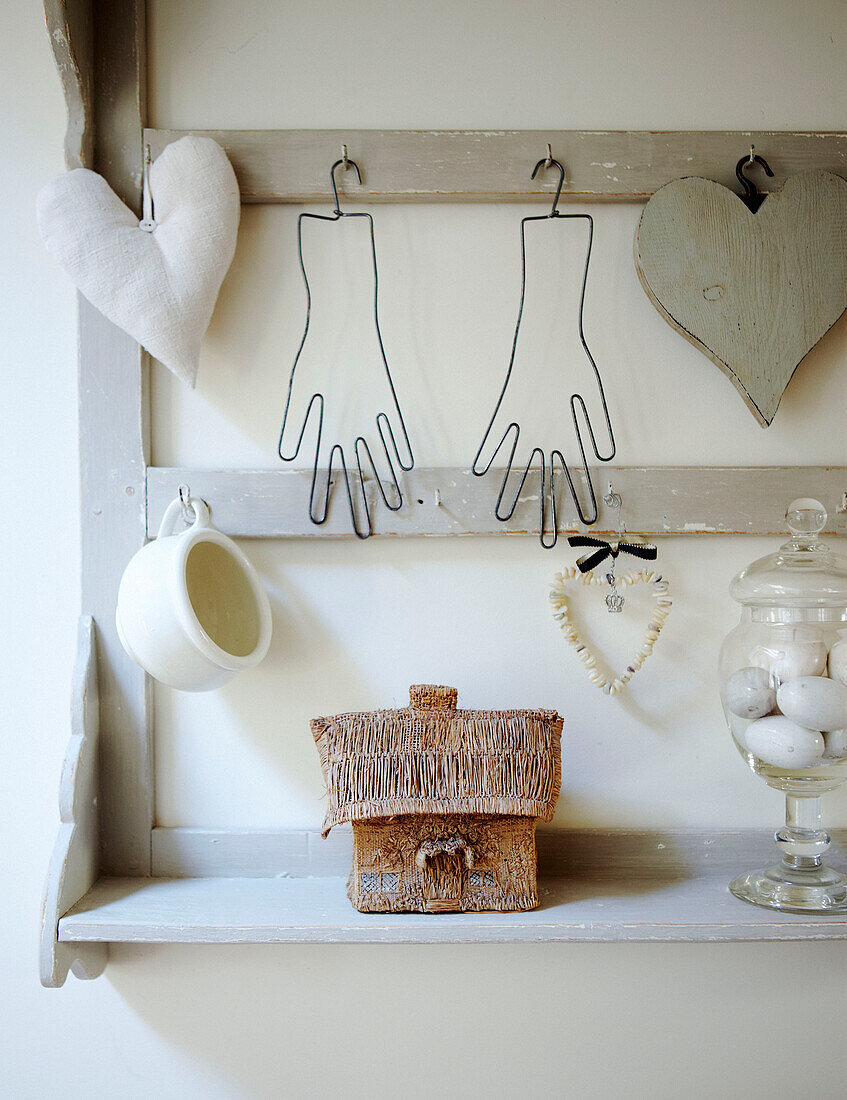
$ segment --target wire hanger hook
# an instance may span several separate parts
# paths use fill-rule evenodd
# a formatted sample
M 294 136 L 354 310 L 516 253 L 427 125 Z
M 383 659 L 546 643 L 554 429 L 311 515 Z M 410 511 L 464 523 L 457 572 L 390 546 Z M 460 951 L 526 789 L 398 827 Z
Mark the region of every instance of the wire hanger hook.
M 334 213 L 340 216 L 344 215 L 340 208 L 337 184 L 335 177 L 335 170 L 343 164 L 345 171 L 351 167 L 354 168 L 360 185 L 362 184 L 362 176 L 359 167 L 356 162 L 348 158 L 346 146 L 342 146 L 343 152 L 342 157 L 335 161 L 331 168 L 331 182 L 335 204 Z
M 531 175 L 531 179 L 534 180 L 540 168 L 545 168 L 555 166 L 559 172 L 559 179 L 557 188 L 550 213 L 547 217 L 558 217 L 560 214 L 557 208 L 565 177 L 565 171 L 563 165 L 556 159 L 552 157 L 550 144 L 547 145 L 548 155 L 538 161 Z

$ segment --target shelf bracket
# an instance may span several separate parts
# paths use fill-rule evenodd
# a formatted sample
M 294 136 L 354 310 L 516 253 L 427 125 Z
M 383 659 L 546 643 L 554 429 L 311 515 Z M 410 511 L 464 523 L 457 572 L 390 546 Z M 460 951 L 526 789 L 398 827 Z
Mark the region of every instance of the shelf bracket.
M 45 988 L 62 987 L 70 969 L 79 979 L 94 979 L 103 972 L 108 958 L 108 946 L 102 943 L 58 942 L 58 920 L 88 892 L 98 877 L 99 861 L 99 839 L 97 793 L 97 757 L 99 725 L 99 702 L 94 622 L 89 616 L 80 617 L 71 709 L 71 734 L 63 765 L 59 795 L 60 827 L 50 861 L 43 898 L 40 947 L 40 979 Z

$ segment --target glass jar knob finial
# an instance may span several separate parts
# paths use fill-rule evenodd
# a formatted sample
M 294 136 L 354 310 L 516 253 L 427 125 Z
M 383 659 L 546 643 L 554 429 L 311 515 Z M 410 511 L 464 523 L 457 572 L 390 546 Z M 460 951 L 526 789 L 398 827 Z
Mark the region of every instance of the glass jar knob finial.
M 806 538 L 817 535 L 824 529 L 828 517 L 824 505 L 819 501 L 813 498 L 797 498 L 790 503 L 785 514 L 786 524 L 791 534 L 798 538 Z

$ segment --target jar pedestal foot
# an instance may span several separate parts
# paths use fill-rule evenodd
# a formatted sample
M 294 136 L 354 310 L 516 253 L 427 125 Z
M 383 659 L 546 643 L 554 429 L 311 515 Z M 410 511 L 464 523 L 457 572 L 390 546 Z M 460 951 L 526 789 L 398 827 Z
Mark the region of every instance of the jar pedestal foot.
M 739 876 L 730 882 L 729 889 L 737 898 L 762 907 L 796 913 L 824 912 L 841 913 L 847 912 L 847 877 L 824 866 L 806 870 L 792 869 L 781 863 L 770 867 Z
M 730 891 L 738 898 L 761 907 L 796 913 L 822 912 L 847 913 L 847 877 L 823 865 L 822 857 L 830 842 L 830 837 L 820 827 L 820 797 L 786 793 L 786 826 L 775 834 L 775 842 L 783 857 L 781 863 L 736 877 L 729 884 Z

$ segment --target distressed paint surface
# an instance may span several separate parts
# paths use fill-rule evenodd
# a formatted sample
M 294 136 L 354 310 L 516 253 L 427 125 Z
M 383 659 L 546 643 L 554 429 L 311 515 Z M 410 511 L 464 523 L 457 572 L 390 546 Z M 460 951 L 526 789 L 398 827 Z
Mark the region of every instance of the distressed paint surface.
M 748 863 L 765 862 L 774 852 L 772 831 L 747 828 L 733 831 L 558 828 L 539 828 L 536 833 L 539 873 L 544 878 L 574 877 L 599 879 L 664 880 L 712 875 L 732 876 Z M 161 878 L 180 877 L 335 877 L 346 876 L 352 860 L 352 839 L 350 826 L 339 826 L 324 841 L 319 829 L 271 830 L 180 828 L 156 828 L 153 832 L 153 875 Z M 828 861 L 839 866 L 847 865 L 847 829 L 834 829 Z
M 732 167 L 752 143 L 782 176 L 812 168 L 847 171 L 847 134 L 740 131 L 570 131 L 236 130 L 185 131 L 148 129 L 144 133 L 154 158 L 169 143 L 190 132 L 204 133 L 221 143 L 233 163 L 244 202 L 310 202 L 330 199 L 329 168 L 345 144 L 363 172 L 363 186 L 345 193 L 345 203 L 390 201 L 487 202 L 550 200 L 555 178 L 541 173 L 534 184 L 529 177 L 538 159 L 546 156 L 547 143 L 566 171 L 562 200 L 643 201 L 667 182 L 684 175 L 706 175 L 728 186 L 733 183 Z
M 609 535 L 617 532 L 617 511 L 602 504 L 603 487 L 610 481 L 625 501 L 627 531 L 632 535 L 713 534 L 785 534 L 785 505 L 796 496 L 811 496 L 823 501 L 829 514 L 829 533 L 847 531 L 846 513 L 837 512 L 847 488 L 847 467 L 766 467 L 734 468 L 597 466 L 591 470 L 601 512 L 591 534 Z M 309 521 L 307 510 L 311 470 L 199 470 L 150 467 L 147 472 L 148 503 L 147 534 L 154 538 L 165 509 L 184 482 L 209 505 L 213 523 L 227 534 L 245 537 L 352 537 L 345 496 L 337 484 L 327 522 L 319 527 Z M 417 468 L 403 476 L 404 504 L 396 513 L 377 506 L 377 484 L 365 482 L 377 536 L 511 535 L 538 535 L 540 475 L 532 471 L 511 521 L 502 524 L 493 514 L 503 471 L 498 469 L 479 479 L 468 468 Z M 564 494 L 557 505 L 561 531 L 580 531 L 570 497 Z
M 63 765 L 59 797 L 60 825 L 46 878 L 42 910 L 40 953 L 40 978 L 44 987 L 62 986 L 70 969 L 80 979 L 93 979 L 103 972 L 107 960 L 106 945 L 66 945 L 58 942 L 58 922 L 62 914 L 84 896 L 97 880 L 99 862 L 98 841 L 97 781 L 98 721 L 99 704 L 94 625 L 88 616 L 79 621 L 76 665 L 74 673 L 71 713 L 71 734 Z
M 791 177 L 781 190 L 771 193 L 753 214 L 734 192 L 706 178 L 684 178 L 668 183 L 649 200 L 641 217 L 636 238 L 636 267 L 648 298 L 671 326 L 717 365 L 728 376 L 759 423 L 765 428 L 772 422 L 784 392 L 800 362 L 836 322 L 847 307 L 847 180 L 831 172 L 809 171 Z
M 847 939 L 847 921 L 842 917 L 810 917 L 761 911 L 730 896 L 723 874 L 690 879 L 638 880 L 630 890 L 622 879 L 546 878 L 539 881 L 539 909 L 520 913 L 377 914 L 356 912 L 347 900 L 344 878 L 291 878 L 104 879 L 59 925 L 62 941 L 149 943 L 344 943 L 689 942 Z

